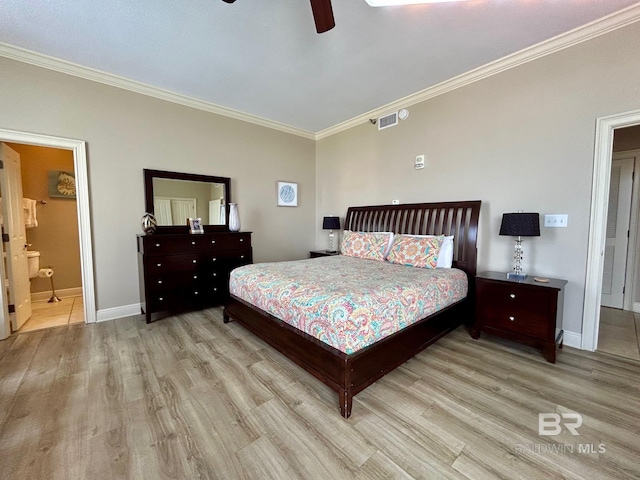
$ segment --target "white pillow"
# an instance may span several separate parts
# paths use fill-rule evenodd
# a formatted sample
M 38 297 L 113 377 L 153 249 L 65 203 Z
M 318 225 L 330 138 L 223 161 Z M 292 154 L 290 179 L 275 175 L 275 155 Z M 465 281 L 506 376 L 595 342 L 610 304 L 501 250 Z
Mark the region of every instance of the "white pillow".
M 454 251 L 454 244 L 453 242 L 454 236 L 444 236 L 444 240 L 441 247 L 438 257 L 437 264 L 436 268 L 450 268 L 452 267 Z M 432 235 L 408 235 L 408 234 L 404 236 L 417 237 L 437 237 Z

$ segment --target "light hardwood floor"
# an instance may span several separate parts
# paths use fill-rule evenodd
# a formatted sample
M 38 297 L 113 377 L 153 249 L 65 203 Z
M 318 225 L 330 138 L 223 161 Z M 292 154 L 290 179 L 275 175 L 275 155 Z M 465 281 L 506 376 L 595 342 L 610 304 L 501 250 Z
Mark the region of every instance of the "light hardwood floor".
M 604 354 L 583 352 L 567 348 L 559 353 L 556 365 L 547 363 L 537 351 L 485 336 L 475 342 L 461 327 L 354 397 L 353 416 L 346 421 L 339 414 L 335 393 L 233 322 L 223 325 L 220 308 L 168 318 L 147 326 L 140 317 L 17 334 L 0 343 L 0 476 L 4 479 L 162 479 L 166 478 L 339 479 L 359 478 L 510 479 L 619 479 L 640 477 L 640 363 Z M 584 421 L 576 437 L 565 431 L 556 436 L 538 436 L 538 413 L 581 413 Z M 604 445 L 604 453 L 578 453 L 578 445 Z

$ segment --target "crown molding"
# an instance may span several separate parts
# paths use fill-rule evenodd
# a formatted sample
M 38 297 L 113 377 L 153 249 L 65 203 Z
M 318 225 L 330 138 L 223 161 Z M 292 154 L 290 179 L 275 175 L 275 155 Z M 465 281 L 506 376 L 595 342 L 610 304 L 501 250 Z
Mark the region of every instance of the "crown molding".
M 315 133 L 204 101 L 91 68 L 25 49 L 0 42 L 0 56 L 78 77 L 189 107 L 310 139 L 319 140 L 367 122 L 372 118 L 377 118 L 387 113 L 411 106 L 545 56 L 589 40 L 640 21 L 640 2 L 631 6 L 560 35 L 507 56 L 370 111 Z
M 376 118 L 449 92 L 478 81 L 581 43 L 629 25 L 640 20 L 640 2 L 624 9 L 522 50 L 467 72 L 385 105 L 316 133 L 315 139 L 319 140 L 367 122 L 372 118 Z
M 55 71 L 115 87 L 185 106 L 265 127 L 310 139 L 315 139 L 315 134 L 311 132 L 211 103 L 132 80 L 126 78 L 32 51 L 0 42 L 0 56 Z

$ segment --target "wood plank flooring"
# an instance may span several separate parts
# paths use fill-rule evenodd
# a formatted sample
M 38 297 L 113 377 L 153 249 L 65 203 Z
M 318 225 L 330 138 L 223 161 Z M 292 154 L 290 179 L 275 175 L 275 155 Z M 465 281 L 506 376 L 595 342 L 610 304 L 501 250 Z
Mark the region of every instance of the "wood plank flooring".
M 611 479 L 640 478 L 640 362 L 567 348 L 559 352 L 556 365 L 547 363 L 536 350 L 486 336 L 475 342 L 461 327 L 355 397 L 351 419 L 340 417 L 336 394 L 235 323 L 223 324 L 220 308 L 168 318 L 147 326 L 139 316 L 91 325 L 80 324 L 14 335 L 0 344 L 0 477 L 4 479 L 291 479 L 379 479 L 402 478 L 453 479 Z M 565 430 L 557 436 L 538 436 L 538 413 L 574 413 L 584 416 L 578 437 Z

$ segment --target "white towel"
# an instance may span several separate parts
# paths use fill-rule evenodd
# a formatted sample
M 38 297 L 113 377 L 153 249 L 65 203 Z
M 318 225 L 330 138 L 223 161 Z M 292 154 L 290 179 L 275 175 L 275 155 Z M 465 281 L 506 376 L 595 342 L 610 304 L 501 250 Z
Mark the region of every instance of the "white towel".
M 38 226 L 36 215 L 36 200 L 31 199 L 27 198 L 23 198 L 22 202 L 25 224 L 25 228 L 33 228 Z

